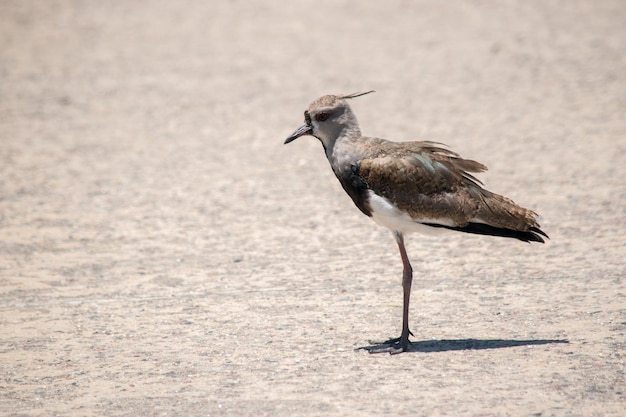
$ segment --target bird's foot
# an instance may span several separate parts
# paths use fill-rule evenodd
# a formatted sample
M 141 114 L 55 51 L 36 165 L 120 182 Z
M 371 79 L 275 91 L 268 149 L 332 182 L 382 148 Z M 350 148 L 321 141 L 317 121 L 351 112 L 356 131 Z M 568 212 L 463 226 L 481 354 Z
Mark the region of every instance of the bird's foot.
M 406 337 L 402 336 L 397 338 L 393 338 L 383 342 L 369 341 L 372 345 L 359 348 L 358 350 L 367 350 L 370 354 L 379 353 L 385 353 L 396 354 L 404 352 L 408 350 L 410 343 L 407 333 Z M 409 331 L 409 335 L 413 336 L 413 333 Z

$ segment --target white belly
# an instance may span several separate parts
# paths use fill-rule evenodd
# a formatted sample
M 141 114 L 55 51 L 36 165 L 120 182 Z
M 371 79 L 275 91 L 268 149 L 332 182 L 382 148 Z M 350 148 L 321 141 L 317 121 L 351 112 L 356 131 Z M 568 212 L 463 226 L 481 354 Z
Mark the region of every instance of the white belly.
M 372 220 L 378 224 L 387 228 L 393 231 L 397 231 L 404 234 L 416 232 L 424 234 L 436 235 L 449 229 L 428 226 L 421 223 L 434 223 L 449 226 L 455 226 L 451 219 L 413 219 L 407 214 L 401 211 L 396 207 L 386 198 L 378 195 L 369 190 L 369 202 L 372 212 Z

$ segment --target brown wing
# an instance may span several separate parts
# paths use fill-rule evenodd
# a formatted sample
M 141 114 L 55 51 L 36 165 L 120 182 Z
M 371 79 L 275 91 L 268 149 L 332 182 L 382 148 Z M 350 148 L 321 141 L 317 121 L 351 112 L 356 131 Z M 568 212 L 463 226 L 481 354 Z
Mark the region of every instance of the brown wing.
M 474 221 L 485 223 L 491 226 L 523 231 L 539 227 L 535 219 L 536 214 L 517 205 L 508 198 L 492 193 L 482 187 L 480 181 L 470 174 L 485 171 L 487 167 L 475 161 L 461 158 L 455 153 L 434 142 L 407 142 L 400 144 L 393 142 L 380 143 L 380 151 L 374 156 L 362 160 L 359 165 L 359 175 L 369 188 L 377 194 L 387 198 L 417 221 L 426 221 L 463 227 Z

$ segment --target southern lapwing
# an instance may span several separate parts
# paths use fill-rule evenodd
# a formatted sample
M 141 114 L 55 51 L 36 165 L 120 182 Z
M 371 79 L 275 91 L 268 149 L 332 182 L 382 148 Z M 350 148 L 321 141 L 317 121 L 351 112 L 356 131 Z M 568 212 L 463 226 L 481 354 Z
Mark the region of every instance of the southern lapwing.
M 540 229 L 535 212 L 517 205 L 512 200 L 484 189 L 481 182 L 471 174 L 487 170 L 483 164 L 462 158 L 439 143 L 426 141 L 398 142 L 363 136 L 356 118 L 347 100 L 372 92 L 341 95 L 326 95 L 314 100 L 304 114 L 305 123 L 289 136 L 284 143 L 289 143 L 304 135 L 312 135 L 321 141 L 332 170 L 359 210 L 377 223 L 391 230 L 397 242 L 403 264 L 403 322 L 401 336 L 368 348 L 371 353 L 383 352 L 398 353 L 408 350 L 410 330 L 408 322 L 412 269 L 404 244 L 404 234 L 412 232 L 428 232 L 446 230 L 519 239 L 526 242 L 543 242 L 548 236 Z

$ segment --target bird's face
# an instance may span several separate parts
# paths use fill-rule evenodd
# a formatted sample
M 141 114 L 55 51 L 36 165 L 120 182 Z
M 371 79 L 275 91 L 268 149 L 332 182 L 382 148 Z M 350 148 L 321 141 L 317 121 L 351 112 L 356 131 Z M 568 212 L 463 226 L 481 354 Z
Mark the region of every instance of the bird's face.
M 327 155 L 331 152 L 337 139 L 341 137 L 359 137 L 361 134 L 358 122 L 346 100 L 374 92 L 373 90 L 365 92 L 339 96 L 333 95 L 326 95 L 319 98 L 312 102 L 309 107 L 304 113 L 305 123 L 293 132 L 284 142 L 286 144 L 291 142 L 299 137 L 306 135 L 311 135 L 319 139 L 325 148 Z
M 301 136 L 310 135 L 319 139 L 326 148 L 330 147 L 342 133 L 347 128 L 356 126 L 358 129 L 358 125 L 347 102 L 338 96 L 323 96 L 312 103 L 304 113 L 304 124 L 297 129 L 285 140 L 285 144 L 289 143 Z

